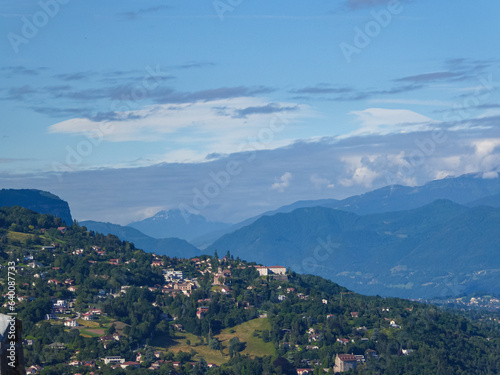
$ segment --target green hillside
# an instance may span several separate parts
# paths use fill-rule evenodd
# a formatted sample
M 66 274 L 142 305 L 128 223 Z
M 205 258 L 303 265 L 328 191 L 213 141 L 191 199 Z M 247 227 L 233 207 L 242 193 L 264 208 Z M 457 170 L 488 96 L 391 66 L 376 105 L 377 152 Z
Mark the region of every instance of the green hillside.
M 500 231 L 500 209 L 488 207 L 468 208 L 446 200 L 438 200 L 431 204 L 412 210 L 360 216 L 353 213 L 320 207 L 298 209 L 292 212 L 263 217 L 252 224 L 222 237 L 209 247 L 208 252 L 217 249 L 230 250 L 236 255 L 258 262 L 280 263 L 299 272 L 316 274 L 343 284 L 359 292 L 409 298 L 424 298 L 452 296 L 476 291 L 497 292 L 497 287 L 500 283 Z
M 10 312 L 7 267 L 15 267 L 16 300 L 13 308 L 23 324 L 24 352 L 27 367 L 34 365 L 42 367 L 41 374 L 91 373 L 172 374 L 271 374 L 296 373 L 296 368 L 309 368 L 319 374 L 324 369 L 334 373 L 336 355 L 351 353 L 358 355 L 357 374 L 500 374 L 500 335 L 497 315 L 477 313 L 472 317 L 444 311 L 433 306 L 401 299 L 362 296 L 321 277 L 287 272 L 277 276 L 260 276 L 254 265 L 228 254 L 224 257 L 206 255 L 191 259 L 180 259 L 146 253 L 114 236 L 90 232 L 77 225 L 61 229 L 58 219 L 17 207 L 0 209 L 0 262 L 2 266 L 2 313 Z M 139 369 L 104 363 L 110 355 L 128 362 L 138 361 Z M 209 369 L 207 362 L 218 365 Z M 359 221 L 351 215 L 348 220 Z

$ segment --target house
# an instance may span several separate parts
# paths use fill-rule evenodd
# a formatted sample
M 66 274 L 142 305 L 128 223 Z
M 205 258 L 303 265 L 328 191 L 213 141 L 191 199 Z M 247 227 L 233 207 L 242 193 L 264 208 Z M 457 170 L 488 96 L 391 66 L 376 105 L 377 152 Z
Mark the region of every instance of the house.
M 54 302 L 54 306 L 59 307 L 65 307 L 63 308 L 67 307 L 67 304 L 65 300 L 57 300 L 55 304 Z
M 34 269 L 37 268 L 39 268 L 44 267 L 42 263 L 35 261 L 33 261 L 27 264 L 29 268 L 30 267 Z
M 190 292 L 192 289 L 192 285 L 189 283 L 177 283 L 175 284 L 174 285 L 174 290 L 179 290 L 183 292 Z
M 73 366 L 78 367 L 76 366 L 80 366 L 84 363 L 82 361 L 74 360 L 68 363 L 69 366 Z
M 335 363 L 336 371 L 334 372 L 346 372 L 350 370 L 350 369 L 354 369 L 355 370 L 357 366 L 357 359 L 355 355 L 351 354 L 336 354 Z
M 184 274 L 183 271 L 177 271 L 173 269 L 164 269 L 162 272 L 166 281 L 170 281 L 175 279 L 179 279 L 179 280 L 184 278 Z
M 349 339 L 343 338 L 337 338 L 337 340 L 336 341 L 343 345 L 347 345 L 349 343 Z
M 121 364 L 125 363 L 125 359 L 120 357 L 121 356 L 108 356 L 104 358 L 102 358 L 102 359 L 106 365 L 111 364 Z
M 393 320 L 391 320 L 390 325 L 390 327 L 395 328 L 396 328 L 400 329 L 401 327 Z
M 278 300 L 280 301 L 284 301 L 286 298 L 286 296 L 284 295 L 278 295 Z
M 322 299 L 322 303 L 324 304 L 328 304 L 328 300 L 326 299 Z
M 68 290 L 68 291 L 72 292 L 76 292 L 77 288 L 76 286 L 71 286 L 67 288 Z
M 296 289 L 292 287 L 290 287 L 286 289 L 287 293 L 292 293 L 296 291 Z
M 67 228 L 65 227 L 58 227 L 57 230 L 64 234 L 66 232 Z
M 369 349 L 368 348 L 365 352 L 366 357 L 370 357 L 376 359 L 378 358 L 378 354 L 375 350 Z
M 82 315 L 82 319 L 86 321 L 90 321 L 94 320 L 95 316 L 93 314 L 89 313 L 85 313 L 83 314 Z
M 32 375 L 37 374 L 43 370 L 43 367 L 42 367 L 38 365 L 34 365 L 25 370 L 27 375 Z
M 53 349 L 66 349 L 66 345 L 63 343 L 57 342 L 55 342 L 47 346 L 50 348 Z
M 319 350 L 319 347 L 315 345 L 307 345 L 306 348 L 306 350 Z
M 58 285 L 60 282 L 54 279 L 49 279 L 47 283 L 53 285 Z
M 364 355 L 355 355 L 356 358 L 358 363 L 363 363 L 365 362 L 365 358 Z
M 313 374 L 314 370 L 315 369 L 309 368 L 298 368 L 297 370 L 297 374 L 300 375 L 308 375 Z
M 68 320 L 64 322 L 64 326 L 71 327 L 78 327 L 79 325 L 79 323 L 74 319 L 70 319 L 72 320 Z
M 357 312 L 351 312 L 350 314 L 352 318 L 357 318 L 359 317 L 359 313 Z
M 196 313 L 198 319 L 202 319 L 208 311 L 210 309 L 207 307 L 199 307 Z
M 110 259 L 109 262 L 109 264 L 115 265 L 119 265 L 120 261 L 120 259 Z
M 53 313 L 49 314 L 46 314 L 45 319 L 48 320 L 57 320 L 58 318 L 56 314 L 52 314 Z
M 320 334 L 318 333 L 313 333 L 309 335 L 308 340 L 309 342 L 313 342 L 314 340 L 314 342 L 319 341 L 320 337 Z
M 217 286 L 218 285 L 223 285 L 224 281 L 224 275 L 221 273 L 217 273 L 215 274 L 214 275 L 214 280 L 212 284 L 213 285 Z
M 129 362 L 124 362 L 119 366 L 123 369 L 130 367 L 133 368 L 140 368 L 140 363 L 132 361 L 127 361 Z
M 152 260 L 151 266 L 154 267 L 162 267 L 164 264 L 165 263 L 161 260 L 154 260 L 153 262 Z

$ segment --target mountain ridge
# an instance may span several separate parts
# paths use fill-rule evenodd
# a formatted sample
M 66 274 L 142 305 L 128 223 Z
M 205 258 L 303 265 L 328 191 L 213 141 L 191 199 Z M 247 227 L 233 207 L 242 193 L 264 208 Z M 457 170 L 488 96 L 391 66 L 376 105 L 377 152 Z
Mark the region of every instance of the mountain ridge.
M 293 269 L 310 272 L 340 283 L 358 292 L 412 298 L 441 296 L 473 291 L 473 287 L 489 291 L 500 282 L 500 273 L 496 273 L 494 269 L 500 269 L 500 259 L 498 252 L 500 237 L 494 229 L 500 227 L 500 209 L 485 207 L 468 208 L 448 200 L 439 200 L 417 209 L 378 214 L 360 215 L 351 212 L 322 207 L 301 208 L 291 212 L 262 217 L 248 226 L 222 237 L 207 248 L 207 252 L 230 250 L 232 254 L 239 256 L 245 255 L 247 259 L 258 262 L 276 263 L 280 261 Z M 484 272 L 483 276 L 476 276 L 476 272 Z
M 73 221 L 69 205 L 67 202 L 58 197 L 58 196 L 46 191 L 34 189 L 0 189 L 0 207 L 5 206 L 20 206 L 42 214 L 50 214 L 54 216 L 59 217 L 68 225 L 72 225 Z
M 173 237 L 169 238 L 157 239 L 149 236 L 132 227 L 122 226 L 116 224 L 93 221 L 84 221 L 79 223 L 79 225 L 84 226 L 88 229 L 99 233 L 116 235 L 121 240 L 131 242 L 138 248 L 140 248 L 148 252 L 152 252 L 157 254 L 166 255 L 173 257 L 189 257 L 196 256 L 201 254 L 200 250 L 185 240 Z
M 176 237 L 189 241 L 195 238 L 210 232 L 220 230 L 229 227 L 230 224 L 218 222 L 211 222 L 201 215 L 198 214 L 188 213 L 178 209 L 172 209 L 170 210 L 163 210 L 150 217 L 143 220 L 130 223 L 126 226 L 134 228 L 151 237 L 161 239 L 161 238 Z

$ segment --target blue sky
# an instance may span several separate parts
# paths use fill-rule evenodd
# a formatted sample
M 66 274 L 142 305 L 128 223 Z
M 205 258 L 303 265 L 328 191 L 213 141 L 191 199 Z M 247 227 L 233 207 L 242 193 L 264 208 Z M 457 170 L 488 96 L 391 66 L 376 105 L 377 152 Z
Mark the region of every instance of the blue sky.
M 491 0 L 446 2 L 362 0 L 300 1 L 221 0 L 200 2 L 117 0 L 102 1 L 54 0 L 30 1 L 0 1 L 0 109 L 3 117 L 0 132 L 0 187 L 47 189 L 69 201 L 76 219 L 106 220 L 122 224 L 154 214 L 156 210 L 185 207 L 215 220 L 236 221 L 299 199 L 341 198 L 393 183 L 416 185 L 434 179 L 475 172 L 494 177 L 498 167 L 500 101 L 498 92 L 500 51 L 499 3 Z M 227 183 L 212 176 L 230 177 Z

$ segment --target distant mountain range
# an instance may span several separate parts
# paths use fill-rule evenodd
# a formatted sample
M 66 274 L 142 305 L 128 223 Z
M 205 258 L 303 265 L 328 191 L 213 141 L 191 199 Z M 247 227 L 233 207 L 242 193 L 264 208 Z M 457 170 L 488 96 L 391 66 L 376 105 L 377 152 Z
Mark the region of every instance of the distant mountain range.
M 166 211 L 160 211 L 152 217 L 137 222 L 133 222 L 127 225 L 138 230 L 147 235 L 154 238 L 161 238 L 176 237 L 190 241 L 195 238 L 211 232 L 223 230 L 231 226 L 230 224 L 218 222 L 211 222 L 201 215 L 183 212 L 180 210 L 175 209 Z
M 7 206 L 20 206 L 42 214 L 50 214 L 59 217 L 68 225 L 72 225 L 73 221 L 68 203 L 55 195 L 45 191 L 33 189 L 2 189 L 0 192 L 0 207 Z
M 447 199 L 457 203 L 469 206 L 487 205 L 494 207 L 500 207 L 500 178 L 492 178 L 488 179 L 482 178 L 483 174 L 468 174 L 455 178 L 448 178 L 432 181 L 422 186 L 416 187 L 411 187 L 399 185 L 393 185 L 374 190 L 361 195 L 352 196 L 342 200 L 328 199 L 299 201 L 245 220 L 224 229 L 205 234 L 200 238 L 196 238 L 191 242 L 200 248 L 207 248 L 207 244 L 216 240 L 225 234 L 230 233 L 254 222 L 261 217 L 282 213 L 290 212 L 298 208 L 319 206 L 353 212 L 359 214 L 367 214 L 406 210 L 420 207 L 439 199 Z
M 126 226 L 88 221 L 80 223 L 89 229 L 106 234 L 111 233 L 147 251 L 181 257 L 198 256 L 201 251 L 224 254 L 229 250 L 235 256 L 269 265 L 280 264 L 303 273 L 312 273 L 346 285 L 357 292 L 401 297 L 426 298 L 449 296 L 480 291 L 495 292 L 500 280 L 500 178 L 483 178 L 483 174 L 471 174 L 462 176 L 433 181 L 419 187 L 390 186 L 341 200 L 329 199 L 296 202 L 234 224 L 211 222 L 200 215 L 186 215 L 179 210 L 161 211 L 152 217 Z M 0 205 L 18 205 L 43 213 L 49 213 L 62 217 L 67 224 L 72 222 L 68 204 L 52 194 L 35 190 L 1 190 Z
M 350 197 L 332 204 L 321 205 L 326 207 L 345 210 L 361 214 L 379 213 L 412 209 L 420 207 L 439 199 L 447 199 L 457 203 L 465 205 L 482 200 L 486 202 L 493 196 L 500 194 L 500 178 L 482 178 L 483 174 L 469 174 L 454 178 L 446 178 L 429 182 L 422 186 L 416 187 L 412 187 L 397 185 L 389 186 L 372 191 L 361 195 Z
M 250 225 L 222 237 L 207 248 L 208 253 L 218 250 L 220 254 L 228 250 L 235 256 L 245 257 L 250 260 L 267 264 L 278 264 L 290 266 L 299 272 L 312 273 L 337 281 L 358 292 L 413 298 L 453 295 L 481 290 L 495 292 L 500 284 L 500 209 L 488 207 L 467 208 L 447 200 L 439 200 L 428 205 L 411 210 L 360 216 L 354 213 L 322 207 L 301 208 L 289 213 L 262 217 Z
M 200 250 L 183 239 L 175 238 L 168 238 L 158 239 L 148 236 L 136 229 L 130 227 L 107 223 L 92 221 L 83 221 L 78 224 L 90 230 L 104 234 L 114 234 L 123 241 L 128 241 L 134 243 L 135 246 L 148 252 L 153 252 L 157 254 L 166 255 L 172 257 L 187 258 L 200 255 L 201 254 Z

